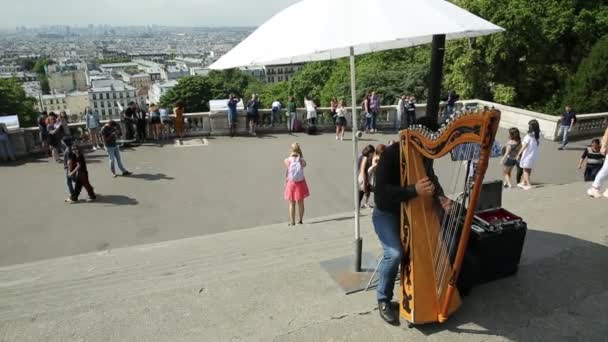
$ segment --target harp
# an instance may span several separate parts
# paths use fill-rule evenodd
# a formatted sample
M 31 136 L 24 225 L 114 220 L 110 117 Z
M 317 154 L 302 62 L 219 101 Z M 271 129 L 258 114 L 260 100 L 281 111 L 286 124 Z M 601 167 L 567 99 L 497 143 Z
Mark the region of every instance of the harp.
M 426 177 L 433 160 L 438 159 L 451 153 L 453 159 L 465 160 L 456 164 L 466 169 L 461 192 L 451 194 L 453 201 L 448 209 L 441 209 L 436 198 L 419 196 L 401 205 L 401 240 L 404 252 L 403 263 L 401 269 L 400 314 L 411 324 L 443 322 L 460 307 L 461 301 L 456 285 L 466 249 L 475 210 L 488 164 L 491 150 L 500 119 L 500 112 L 496 110 L 469 111 L 453 116 L 436 133 L 418 125 L 400 132 L 401 160 L 401 186 L 414 185 L 419 179 Z M 452 173 L 453 179 L 459 179 L 460 171 Z M 473 159 L 476 164 L 475 171 L 471 172 Z M 455 191 L 458 182 L 454 182 Z

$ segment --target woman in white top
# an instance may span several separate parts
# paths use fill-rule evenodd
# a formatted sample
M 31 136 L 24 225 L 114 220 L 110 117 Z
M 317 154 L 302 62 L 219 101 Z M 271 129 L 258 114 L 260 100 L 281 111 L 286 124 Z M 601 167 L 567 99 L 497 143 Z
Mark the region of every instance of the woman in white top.
M 521 149 L 517 156 L 519 160 L 520 167 L 524 170 L 522 181 L 517 186 L 525 190 L 531 189 L 530 176 L 539 155 L 540 131 L 538 121 L 532 119 L 529 123 L 529 128 L 528 133 L 523 140 Z
M 608 198 L 608 187 L 602 195 L 601 189 L 604 183 L 608 178 L 608 161 L 605 161 L 602 167 L 595 177 L 592 187 L 588 189 L 587 194 L 592 197 L 599 198 L 603 195 L 606 198 Z M 600 142 L 601 146 L 600 152 L 605 155 L 607 154 L 608 150 L 608 128 L 606 128 L 605 132 Z
M 315 125 L 316 123 L 316 119 L 317 115 L 316 110 L 316 105 L 313 100 L 311 100 L 308 96 L 304 98 L 304 103 L 306 108 L 307 114 L 307 120 L 309 125 Z
M 345 128 L 347 124 L 346 115 L 345 101 L 342 98 L 338 103 L 336 110 L 335 125 L 336 123 L 336 140 L 343 140 Z

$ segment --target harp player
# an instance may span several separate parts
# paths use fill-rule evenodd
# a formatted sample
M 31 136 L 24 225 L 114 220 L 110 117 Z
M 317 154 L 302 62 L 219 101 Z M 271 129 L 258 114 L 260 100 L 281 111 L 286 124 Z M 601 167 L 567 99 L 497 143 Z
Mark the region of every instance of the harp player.
M 425 160 L 425 165 L 427 177 L 420 180 L 414 185 L 402 187 L 400 183 L 400 143 L 396 142 L 387 147 L 381 156 L 376 171 L 376 185 L 374 196 L 376 206 L 372 216 L 372 220 L 375 231 L 383 247 L 384 255 L 378 270 L 379 280 L 377 291 L 377 298 L 380 317 L 389 324 L 393 325 L 398 324 L 398 313 L 392 307 L 391 303 L 396 276 L 403 257 L 403 250 L 400 235 L 400 206 L 402 202 L 406 202 L 418 196 L 434 196 L 445 211 L 449 209 L 451 202 L 444 194 L 443 190 L 435 174 L 430 160 Z M 427 117 L 417 120 L 416 124 L 423 125 L 432 130 L 437 130 L 437 123 Z

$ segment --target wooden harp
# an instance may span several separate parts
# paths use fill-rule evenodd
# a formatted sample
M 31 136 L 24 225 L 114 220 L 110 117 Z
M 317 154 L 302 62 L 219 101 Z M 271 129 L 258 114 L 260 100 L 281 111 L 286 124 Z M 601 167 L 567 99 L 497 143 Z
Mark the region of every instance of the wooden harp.
M 418 125 L 400 132 L 401 162 L 401 186 L 414 185 L 420 179 L 427 176 L 428 166 L 432 167 L 432 160 L 438 159 L 459 148 L 469 152 L 475 149 L 475 153 L 470 153 L 477 164 L 475 171 L 468 174 L 471 162 L 469 161 L 462 191 L 450 208 L 442 213 L 443 219 L 438 214 L 438 198 L 420 196 L 401 204 L 401 238 L 404 254 L 401 270 L 401 278 L 400 314 L 411 324 L 418 324 L 436 322 L 445 322 L 450 315 L 457 310 L 461 303 L 460 296 L 456 284 L 465 253 L 475 210 L 500 119 L 500 112 L 496 110 L 486 110 L 459 114 L 454 116 L 435 133 Z

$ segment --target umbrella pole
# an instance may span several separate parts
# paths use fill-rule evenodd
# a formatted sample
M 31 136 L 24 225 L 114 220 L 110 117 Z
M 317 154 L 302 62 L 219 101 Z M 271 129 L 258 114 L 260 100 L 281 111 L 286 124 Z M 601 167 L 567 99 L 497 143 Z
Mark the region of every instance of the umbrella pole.
M 360 234 L 360 212 L 359 203 L 358 170 L 357 161 L 358 157 L 357 136 L 358 126 L 356 92 L 356 84 L 355 61 L 354 48 L 350 46 L 350 70 L 352 107 L 352 131 L 353 153 L 353 159 L 354 191 L 355 225 L 355 239 L 354 243 L 355 249 L 355 272 L 361 272 L 362 254 L 362 240 Z

